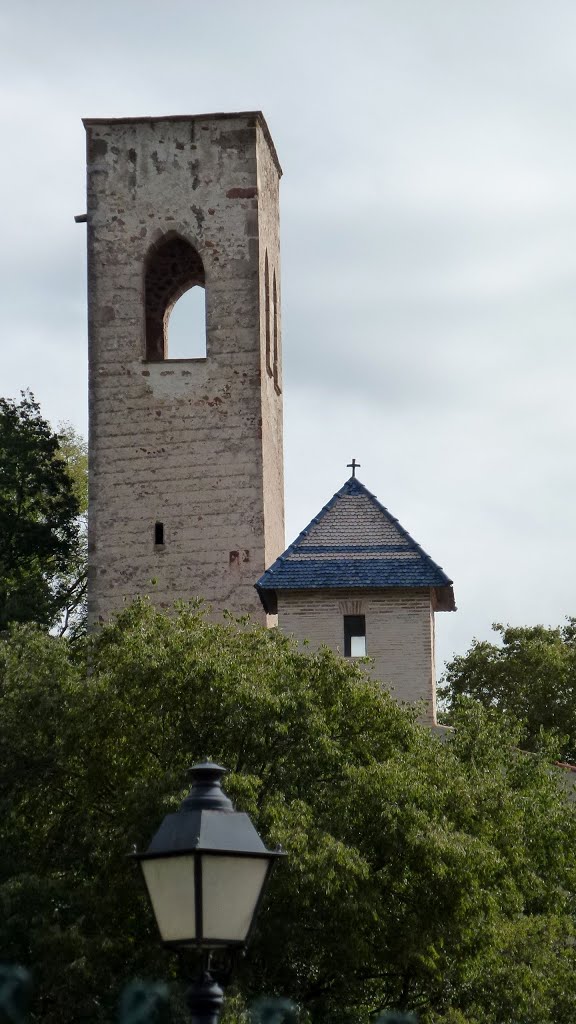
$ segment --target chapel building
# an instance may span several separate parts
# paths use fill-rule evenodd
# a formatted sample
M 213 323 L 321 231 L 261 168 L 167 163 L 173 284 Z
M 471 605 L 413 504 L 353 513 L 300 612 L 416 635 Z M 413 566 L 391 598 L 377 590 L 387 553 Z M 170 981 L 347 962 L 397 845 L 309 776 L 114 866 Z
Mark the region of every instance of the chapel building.
M 401 701 L 420 702 L 422 719 L 431 725 L 436 723 L 435 635 L 434 612 L 455 610 L 452 581 L 365 486 L 353 474 L 255 585 L 267 613 L 277 614 L 279 628 L 310 644 L 311 650 L 326 646 L 350 658 L 369 656 L 373 660 L 369 671 Z

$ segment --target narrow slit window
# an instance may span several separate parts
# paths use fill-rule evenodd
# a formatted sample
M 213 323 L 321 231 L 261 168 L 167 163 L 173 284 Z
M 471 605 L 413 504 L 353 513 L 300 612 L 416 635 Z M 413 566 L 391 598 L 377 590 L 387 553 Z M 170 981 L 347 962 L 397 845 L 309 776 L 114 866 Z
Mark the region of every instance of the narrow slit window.
M 270 294 L 269 271 L 268 256 L 266 251 L 265 255 L 264 272 L 265 306 L 265 331 L 266 353 L 266 367 L 268 375 L 272 377 L 273 371 L 271 341 L 270 312 Z
M 366 624 L 364 615 L 344 615 L 344 653 L 346 657 L 362 657 L 366 656 Z
M 161 522 L 156 522 L 154 530 L 155 546 L 164 546 L 164 524 Z
M 279 353 L 278 318 L 278 301 L 276 277 L 276 273 L 274 270 L 273 277 L 273 371 L 274 383 L 277 393 L 280 393 L 280 376 Z

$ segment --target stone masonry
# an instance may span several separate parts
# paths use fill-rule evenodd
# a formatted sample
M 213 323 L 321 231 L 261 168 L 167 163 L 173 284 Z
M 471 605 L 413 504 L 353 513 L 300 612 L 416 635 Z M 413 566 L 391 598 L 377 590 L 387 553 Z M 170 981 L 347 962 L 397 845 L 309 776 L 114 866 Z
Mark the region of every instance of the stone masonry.
M 89 402 L 90 410 L 89 617 L 92 624 L 103 620 L 136 595 L 149 594 L 158 606 L 169 606 L 177 599 L 206 598 L 217 616 L 226 609 L 267 621 L 253 584 L 284 547 L 281 348 L 278 196 L 281 171 L 264 118 L 259 112 L 159 118 L 86 119 L 88 191 Z M 206 288 L 206 358 L 170 360 L 166 345 L 167 322 L 174 303 L 190 287 Z

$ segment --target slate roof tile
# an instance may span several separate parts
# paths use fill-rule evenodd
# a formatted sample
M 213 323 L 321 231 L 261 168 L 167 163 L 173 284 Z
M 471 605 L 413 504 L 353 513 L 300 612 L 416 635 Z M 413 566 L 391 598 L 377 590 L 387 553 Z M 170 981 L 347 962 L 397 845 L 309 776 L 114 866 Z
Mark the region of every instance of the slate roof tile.
M 267 611 L 275 611 L 276 591 L 343 588 L 432 587 L 442 596 L 441 608 L 454 609 L 454 601 L 451 580 L 356 477 L 351 477 L 285 551 L 258 580 L 255 586 Z

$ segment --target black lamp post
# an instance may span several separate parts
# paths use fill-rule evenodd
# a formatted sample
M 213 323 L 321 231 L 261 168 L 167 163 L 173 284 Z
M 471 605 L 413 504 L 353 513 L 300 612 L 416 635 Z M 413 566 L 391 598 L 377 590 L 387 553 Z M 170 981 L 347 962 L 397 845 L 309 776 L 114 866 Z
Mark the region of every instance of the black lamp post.
M 145 853 L 133 854 L 140 863 L 162 940 L 165 946 L 178 949 L 189 948 L 201 950 L 208 954 L 198 978 L 187 992 L 187 1002 L 196 1024 L 216 1024 L 223 1000 L 222 989 L 209 973 L 209 951 L 220 948 L 241 948 L 247 944 L 266 883 L 275 861 L 283 853 L 267 850 L 247 814 L 235 811 L 231 802 L 222 791 L 220 779 L 227 769 L 206 761 L 190 769 L 193 779 L 191 791 L 177 812 L 166 816 Z

